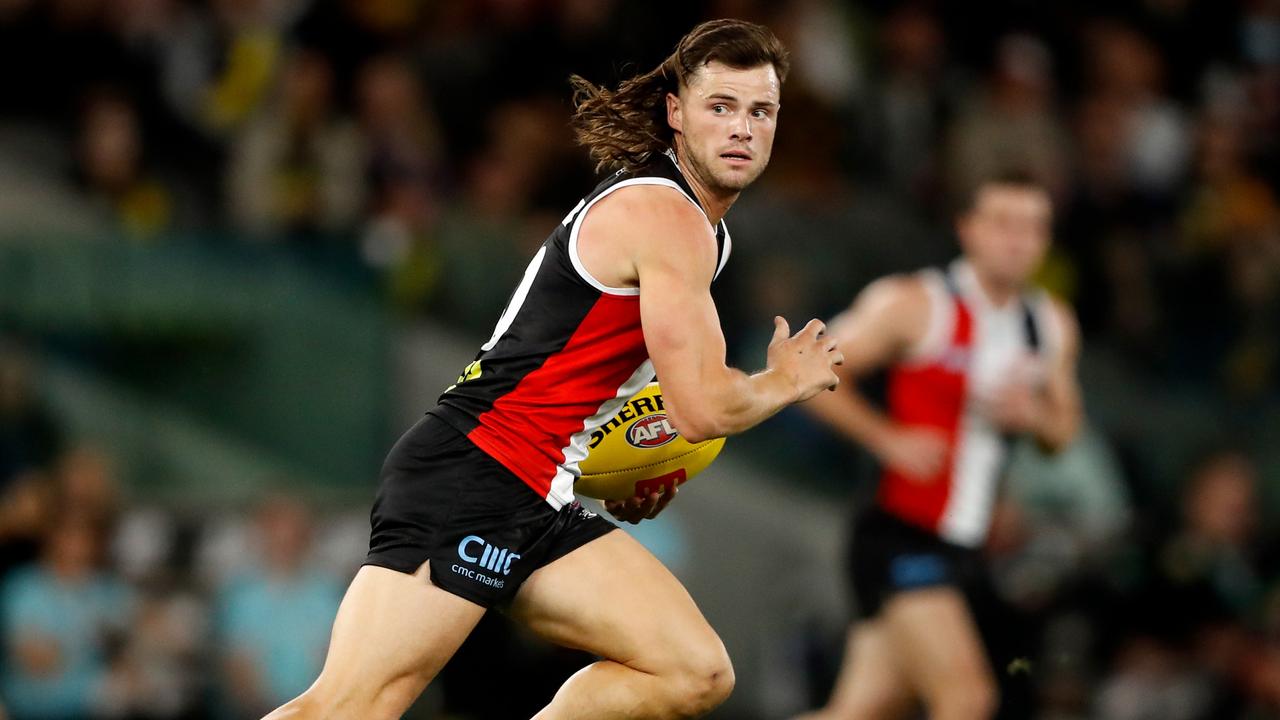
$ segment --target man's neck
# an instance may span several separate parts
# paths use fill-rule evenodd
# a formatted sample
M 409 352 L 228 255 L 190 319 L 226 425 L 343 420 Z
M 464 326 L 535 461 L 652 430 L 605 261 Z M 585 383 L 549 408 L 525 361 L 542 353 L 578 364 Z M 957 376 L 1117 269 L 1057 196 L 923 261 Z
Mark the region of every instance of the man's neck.
M 979 288 L 991 306 L 1001 308 L 1005 306 L 1020 294 L 1021 290 L 1020 286 L 1003 283 L 993 278 L 989 275 L 970 263 Z
M 699 175 L 694 164 L 688 160 L 688 154 L 683 148 L 683 144 L 677 135 L 674 151 L 677 161 L 677 167 L 693 191 L 695 197 L 703 209 L 712 227 L 716 227 L 739 196 L 740 192 L 733 192 L 729 194 L 720 194 L 711 190 L 711 185 L 703 180 Z

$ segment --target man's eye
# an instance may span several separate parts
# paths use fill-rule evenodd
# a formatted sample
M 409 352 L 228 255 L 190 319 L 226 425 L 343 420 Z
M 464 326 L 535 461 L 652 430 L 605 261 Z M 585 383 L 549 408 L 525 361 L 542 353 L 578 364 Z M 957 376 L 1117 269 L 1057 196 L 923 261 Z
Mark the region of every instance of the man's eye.
M 713 111 L 717 114 L 722 114 L 728 111 L 727 106 L 721 104 L 713 105 Z

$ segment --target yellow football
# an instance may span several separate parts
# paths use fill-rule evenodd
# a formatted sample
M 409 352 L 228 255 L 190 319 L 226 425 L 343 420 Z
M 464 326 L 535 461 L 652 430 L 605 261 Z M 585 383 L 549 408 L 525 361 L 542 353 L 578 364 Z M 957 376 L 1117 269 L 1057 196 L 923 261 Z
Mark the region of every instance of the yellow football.
M 575 493 L 599 499 L 620 500 L 635 496 L 644 497 L 656 491 L 662 493 L 690 479 L 710 465 L 724 446 L 725 438 L 715 438 L 692 444 L 680 436 L 666 414 L 659 384 L 654 382 L 630 399 L 614 417 L 594 432 L 588 445 L 588 456 L 579 463 L 580 476 L 575 485 Z

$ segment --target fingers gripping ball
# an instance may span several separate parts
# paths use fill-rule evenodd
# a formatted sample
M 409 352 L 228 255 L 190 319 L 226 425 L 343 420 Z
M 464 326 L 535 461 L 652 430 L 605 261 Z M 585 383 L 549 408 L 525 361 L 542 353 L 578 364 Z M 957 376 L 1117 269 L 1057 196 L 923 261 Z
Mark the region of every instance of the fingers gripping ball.
M 692 444 L 680 436 L 666 414 L 659 385 L 651 382 L 645 389 L 630 399 L 616 415 L 592 434 L 588 447 L 588 455 L 579 465 L 581 475 L 575 486 L 575 493 L 600 499 L 623 500 L 632 497 L 646 497 L 654 492 L 662 493 L 690 479 L 710 465 L 724 445 L 724 438 L 716 438 Z

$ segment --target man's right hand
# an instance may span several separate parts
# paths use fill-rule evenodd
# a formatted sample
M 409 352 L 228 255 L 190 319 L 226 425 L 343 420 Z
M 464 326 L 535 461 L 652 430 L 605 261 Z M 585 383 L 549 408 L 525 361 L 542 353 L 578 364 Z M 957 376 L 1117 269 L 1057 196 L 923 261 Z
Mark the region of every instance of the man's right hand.
M 792 382 L 798 393 L 795 402 L 802 402 L 825 390 L 834 389 L 840 381 L 833 368 L 843 363 L 843 355 L 837 348 L 838 340 L 824 334 L 825 324 L 815 318 L 794 336 L 790 336 L 789 325 L 784 318 L 778 315 L 775 319 L 775 331 L 768 348 L 767 369 L 780 373 Z
M 896 426 L 888 430 L 871 448 L 875 454 L 886 467 L 899 473 L 911 480 L 923 483 L 934 481 L 944 468 L 948 453 L 949 445 L 947 437 L 936 428 Z

